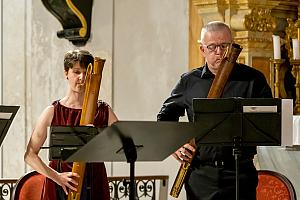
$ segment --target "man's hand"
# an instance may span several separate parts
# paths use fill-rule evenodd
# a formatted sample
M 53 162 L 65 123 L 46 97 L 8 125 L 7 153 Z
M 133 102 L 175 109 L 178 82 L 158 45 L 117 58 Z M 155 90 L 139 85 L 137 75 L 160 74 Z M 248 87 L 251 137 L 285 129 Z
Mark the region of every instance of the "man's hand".
M 190 162 L 195 151 L 196 150 L 191 144 L 187 143 L 185 144 L 172 154 L 173 157 L 181 163 L 185 162 L 183 161 Z

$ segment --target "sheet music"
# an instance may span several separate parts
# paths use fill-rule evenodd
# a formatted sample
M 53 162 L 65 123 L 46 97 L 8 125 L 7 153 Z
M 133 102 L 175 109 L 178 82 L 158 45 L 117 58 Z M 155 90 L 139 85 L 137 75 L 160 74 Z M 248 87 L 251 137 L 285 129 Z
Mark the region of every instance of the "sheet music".
M 300 116 L 296 115 L 294 115 L 293 118 L 293 145 L 300 145 Z
M 0 119 L 10 119 L 13 113 L 0 112 Z

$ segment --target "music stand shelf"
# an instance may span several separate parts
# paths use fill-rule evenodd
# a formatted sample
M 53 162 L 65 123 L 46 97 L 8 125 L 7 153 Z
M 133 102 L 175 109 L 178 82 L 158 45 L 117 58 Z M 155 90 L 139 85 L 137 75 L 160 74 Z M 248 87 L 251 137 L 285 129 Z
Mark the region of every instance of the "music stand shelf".
M 242 155 L 241 148 L 246 146 L 280 146 L 282 141 L 282 120 L 284 110 L 283 108 L 286 103 L 279 99 L 273 99 L 269 98 L 265 99 L 259 98 L 261 99 L 250 98 L 252 99 L 236 98 L 213 99 L 201 98 L 193 98 L 194 122 L 199 124 L 203 127 L 205 134 L 196 137 L 196 145 L 207 145 L 232 146 L 233 148 L 232 152 L 235 160 L 236 182 L 236 200 L 239 200 L 239 159 Z M 288 117 L 292 117 L 292 101 L 289 101 L 290 112 Z
M 176 122 L 161 122 L 139 121 L 119 121 L 104 129 L 99 129 L 92 127 L 51 127 L 50 148 L 50 155 L 56 155 L 56 159 L 58 158 L 57 153 L 58 152 L 57 148 L 61 149 L 60 151 L 61 159 L 68 162 L 79 161 L 90 162 L 125 161 L 130 164 L 130 193 L 129 199 L 134 199 L 134 170 L 136 161 L 162 161 L 171 154 L 178 148 L 196 136 L 196 129 L 199 129 L 191 123 L 185 122 L 180 123 Z M 83 146 L 71 147 L 70 143 L 62 145 L 62 141 L 71 141 L 66 138 L 68 134 L 72 137 L 79 135 L 80 139 L 76 140 L 76 144 L 78 145 L 82 139 L 82 134 L 90 132 L 93 136 L 96 129 L 100 132 Z M 70 156 L 70 150 L 68 150 L 73 148 L 73 154 Z M 64 154 L 64 148 L 60 147 L 65 146 L 67 150 Z M 51 149 L 55 149 L 55 153 L 51 153 Z
M 0 146 L 1 146 L 4 139 L 11 124 L 20 106 L 10 106 L 0 105 Z
M 62 160 L 69 162 L 78 161 L 90 162 L 123 161 L 130 163 L 130 200 L 134 200 L 134 169 L 136 161 L 162 161 L 194 137 L 199 145 L 224 145 L 237 147 L 236 152 L 238 152 L 240 146 L 276 145 L 280 145 L 281 141 L 281 101 L 278 99 L 251 99 L 231 98 L 229 99 L 194 99 L 193 103 L 195 115 L 195 122 L 161 122 L 139 121 L 119 121 L 104 129 L 99 129 L 92 127 L 51 127 L 50 149 L 60 148 L 59 152 Z M 70 147 L 71 144 L 65 144 L 66 149 L 74 148 L 72 153 L 68 150 L 64 150 L 62 141 L 66 141 L 67 134 L 76 137 L 77 133 L 80 136 L 76 147 Z M 243 108 L 248 107 L 264 109 L 269 108 L 268 112 L 247 111 Z M 87 139 L 87 143 L 79 144 L 86 139 L 81 136 L 89 132 L 94 136 L 90 139 Z M 237 191 L 238 189 L 238 171 L 237 173 Z M 273 121 L 273 125 L 270 125 L 269 120 Z M 238 165 L 238 153 L 236 159 Z M 99 135 L 94 133 L 99 131 Z

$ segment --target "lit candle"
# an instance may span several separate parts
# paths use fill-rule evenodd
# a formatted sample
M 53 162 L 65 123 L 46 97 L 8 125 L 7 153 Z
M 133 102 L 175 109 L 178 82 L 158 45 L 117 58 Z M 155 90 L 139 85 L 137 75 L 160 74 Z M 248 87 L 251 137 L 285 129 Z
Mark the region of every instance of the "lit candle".
M 299 50 L 299 40 L 297 39 L 292 39 L 293 53 L 293 59 L 298 60 L 300 59 Z
M 280 44 L 280 37 L 276 35 L 272 35 L 273 39 L 273 47 L 274 55 L 274 59 L 281 59 Z

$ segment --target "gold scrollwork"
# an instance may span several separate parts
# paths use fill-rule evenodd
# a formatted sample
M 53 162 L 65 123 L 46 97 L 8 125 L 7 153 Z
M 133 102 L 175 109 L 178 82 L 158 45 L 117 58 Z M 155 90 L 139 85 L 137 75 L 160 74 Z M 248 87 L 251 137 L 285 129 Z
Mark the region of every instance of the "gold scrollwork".
M 271 32 L 275 29 L 276 25 L 276 23 L 275 18 L 271 16 L 271 11 L 270 9 L 262 8 L 253 8 L 250 14 L 246 15 L 245 16 L 244 24 L 247 30 L 253 31 L 264 32 Z
M 72 0 L 66 0 L 66 2 L 69 7 L 75 14 L 79 19 L 82 25 L 82 28 L 80 28 L 79 33 L 80 37 L 85 37 L 87 33 L 87 22 L 84 16 L 83 15 L 77 8 L 73 3 Z

